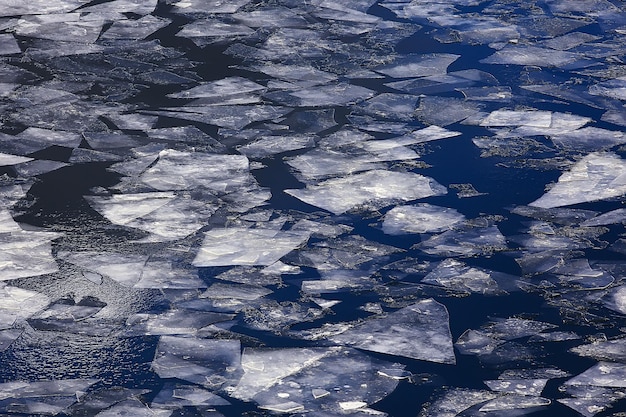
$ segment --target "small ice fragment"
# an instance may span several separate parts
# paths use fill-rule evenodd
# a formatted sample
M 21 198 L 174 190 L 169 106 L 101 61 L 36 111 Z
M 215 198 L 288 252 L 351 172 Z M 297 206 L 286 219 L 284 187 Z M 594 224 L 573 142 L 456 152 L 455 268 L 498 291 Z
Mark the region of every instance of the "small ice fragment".
M 312 389 L 312 394 L 315 399 L 321 398 L 326 396 L 330 395 L 330 392 L 324 389 L 320 389 L 316 388 L 317 389 Z
M 348 401 L 344 402 L 340 402 L 339 405 L 342 410 L 346 411 L 350 411 L 359 409 L 367 406 L 367 403 L 360 401 Z
M 492 390 L 507 393 L 527 396 L 540 396 L 549 379 L 498 379 L 496 380 L 492 380 L 484 381 L 487 386 Z

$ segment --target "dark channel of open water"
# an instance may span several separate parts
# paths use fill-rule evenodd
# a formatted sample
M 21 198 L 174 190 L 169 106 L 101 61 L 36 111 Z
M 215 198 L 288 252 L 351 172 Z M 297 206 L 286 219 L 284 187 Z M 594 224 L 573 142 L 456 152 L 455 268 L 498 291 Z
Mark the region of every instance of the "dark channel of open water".
M 406 146 L 418 152 L 421 165 L 383 159 L 385 169 L 424 174 L 447 188 L 447 193 L 409 201 L 397 198 L 375 207 L 357 207 L 337 215 L 283 192 L 287 189 L 303 189 L 307 185 L 285 161 L 311 151 L 310 147 L 249 158 L 262 166 L 250 171 L 259 186 L 271 191 L 271 198 L 248 212 L 272 211 L 274 218 L 319 219 L 326 224 L 351 227 L 342 237 L 359 236 L 374 245 L 388 245 L 401 250 L 344 268 L 373 275 L 375 281 L 321 294 L 321 298 L 340 301 L 318 318 L 285 320 L 285 327 L 254 327 L 244 309 L 233 310 L 234 320 L 226 333 L 206 336 L 240 340 L 243 347 L 284 349 L 336 345 L 327 341 L 298 339 L 294 334 L 330 323 L 366 322 L 427 298 L 444 305 L 449 315 L 450 343 L 454 343 L 469 329 L 488 331 L 490 323 L 515 318 L 553 324 L 549 332 L 569 332 L 574 337 L 553 341 L 531 341 L 531 333 L 517 337 L 503 334 L 494 353 L 468 354 L 455 349 L 455 364 L 356 348 L 373 359 L 400 364 L 412 375 L 368 407 L 393 417 L 426 416 L 575 416 L 582 415 L 557 400 L 575 397 L 564 390 L 567 381 L 604 360 L 625 367 L 623 354 L 581 355 L 569 349 L 624 338 L 624 306 L 618 309 L 608 301 L 623 283 L 623 220 L 605 225 L 602 233 L 588 232 L 576 221 L 555 221 L 557 207 L 532 215 L 512 211 L 517 207 L 528 207 L 580 159 L 594 152 L 625 156 L 621 141 L 605 147 L 562 148 L 551 141 L 549 134 L 510 135 L 501 150 L 479 148 L 472 139 L 493 136 L 515 126 L 488 126 L 464 121 L 440 122 L 437 113 L 445 114 L 447 107 L 429 109 L 428 97 L 442 97 L 477 106 L 466 116 L 478 120 L 499 109 L 566 113 L 590 118 L 589 126 L 622 133 L 624 125 L 600 119 L 606 110 L 624 112 L 619 98 L 606 96 L 590 105 L 523 89 L 525 85 L 557 86 L 594 100 L 587 87 L 612 79 L 610 75 L 590 75 L 583 71 L 610 68 L 617 74 L 623 66 L 626 7 L 620 2 L 581 2 L 603 11 L 558 10 L 559 1 L 495 1 L 456 2 L 439 9 L 451 18 L 468 19 L 468 25 L 446 26 L 442 20 L 400 16 L 378 3 L 365 11 L 382 22 L 414 25 L 404 37 L 385 46 L 394 57 L 439 54 L 459 55 L 440 75 L 475 69 L 491 75 L 493 81 L 473 83 L 472 87 L 509 87 L 510 95 L 500 100 L 467 100 L 462 89 L 444 87 L 415 93 L 417 111 L 407 120 L 394 120 L 393 114 L 374 113 L 373 119 L 382 123 L 401 123 L 405 132 L 438 124 L 460 136 Z M 0 152 L 68 163 L 64 167 L 29 178 L 10 165 L 1 168 L 5 186 L 33 181 L 27 193 L 8 207 L 18 223 L 60 233 L 50 249 L 59 271 L 16 278 L 5 284 L 46 295 L 51 304 L 11 325 L 25 331 L 0 353 L 0 382 L 97 378 L 89 393 L 114 387 L 144 390 L 138 397 L 147 406 L 167 382 L 203 387 L 181 379 L 161 378 L 152 366 L 161 334 L 148 331 L 123 335 L 127 320 L 137 314 L 163 315 L 176 306 L 175 296 L 158 288 L 130 289 L 112 279 L 95 286 L 79 275 L 90 267 L 61 259 L 61 253 L 87 251 L 155 254 L 196 272 L 205 285 L 197 289 L 203 292 L 237 264 L 193 267 L 189 263 L 202 241 L 202 233 L 244 215 L 225 203 L 190 237 L 140 244 L 134 242 L 150 232 L 116 224 L 96 210 L 83 196 L 112 194 L 125 175 L 110 169 L 114 161 L 72 161 L 73 147 L 55 145 L 20 153 L 7 140 L 32 126 L 45 127 L 46 117 L 20 120 L 20 108 L 9 93 L 3 98 Z M 177 59 L 191 62 L 192 83 L 143 83 L 136 71 L 114 79 L 125 113 L 149 114 L 162 108 L 180 106 L 181 102 L 165 96 L 207 82 L 238 76 L 266 85 L 273 78 L 254 68 L 256 59 L 227 53 L 234 43 L 257 46 L 279 27 L 254 28 L 257 34 L 208 42 L 200 46 L 177 34 L 183 26 L 208 17 L 233 23 L 238 15 L 184 14 L 166 2 L 159 2 L 152 15 L 172 22 L 135 44 L 154 40 L 178 54 Z M 506 248 L 477 249 L 468 255 L 427 253 L 420 244 L 441 232 L 386 234 L 382 226 L 384 215 L 394 207 L 421 203 L 454 209 L 469 219 L 492 222 L 506 239 Z M 519 44 L 536 45 L 571 32 L 596 36 L 589 44 L 607 42 L 614 52 L 580 58 L 595 61 L 577 66 L 481 62 L 510 40 L 503 38 L 482 40 L 478 28 L 473 39 L 463 38 L 463 32 L 473 30 L 470 20 L 487 16 L 518 28 Z M 489 392 L 484 381 L 495 380 L 506 370 L 560 369 L 564 374 L 548 380 L 539 397 L 551 400 L 544 406 L 478 411 L 491 397 L 452 411 L 436 410 L 436 406 L 447 393 L 468 391 Z M 74 75 L 59 58 L 21 59 L 38 39 L 16 32 L 9 25 L 2 33 L 14 33 L 23 53 L 3 56 L 3 62 L 30 72 L 32 76 L 17 80 L 25 86 L 53 85 L 53 81 L 93 82 L 92 89 L 75 93 L 82 99 L 115 103 L 116 98 L 97 89 L 113 86 L 97 78 L 106 74 L 76 66 Z M 305 303 L 301 282 L 320 279 L 327 270 L 303 260 L 299 251 L 337 238 L 315 237 L 281 258 L 284 263 L 302 268 L 298 274 L 283 274 L 280 284 L 268 283 L 267 306 Z M 485 289 L 420 283 L 439 263 L 453 258 L 471 267 L 508 274 L 505 291 L 494 294 Z M 570 259 L 587 260 L 593 270 L 613 275 L 610 283 L 599 289 L 584 284 L 585 276 L 557 269 L 525 272 L 517 261 L 523 256 L 549 250 L 550 237 L 561 233 L 571 239 L 551 255 L 565 265 Z M 93 334 L 69 326 L 67 317 L 57 324 L 44 313 L 54 305 L 73 305 L 85 296 L 112 309 L 118 320 L 101 320 L 115 331 Z M 319 109 L 333 109 L 334 125 L 314 132 L 317 141 L 351 125 L 382 140 L 402 136 L 394 131 L 370 131 L 350 116 L 359 115 L 358 98 L 352 104 L 294 106 L 288 116 Z M 314 16 L 320 6 L 278 1 L 250 2 L 242 10 L 262 9 L 282 5 L 306 16 L 312 28 L 324 38 L 342 39 L 331 32 L 347 22 Z M 272 415 L 253 400 L 239 400 L 217 390 L 231 405 L 173 408 L 172 415 Z M 247 136 L 225 135 L 221 126 L 160 115 L 154 128 L 193 126 L 227 147 L 221 153 L 235 155 Z M 626 408 L 626 387 L 623 381 L 599 385 L 617 399 L 590 415 L 619 416 Z M 623 207 L 623 192 L 612 196 L 569 204 L 565 208 L 593 211 L 597 215 Z M 377 93 L 399 93 L 385 83 L 398 80 L 378 73 L 379 77 L 343 78 Z M 167 142 L 154 139 L 143 129 L 119 129 L 108 119 L 100 117 L 102 131 L 114 131 L 141 137 L 141 145 Z M 545 17 L 586 23 L 559 31 L 532 25 L 526 20 Z M 544 249 L 509 238 L 529 234 L 532 226 L 558 231 L 544 234 Z M 333 51 L 327 50 L 328 59 L 311 58 L 312 66 L 340 73 L 343 67 L 333 62 Z M 1 399 L 2 415 L 50 415 L 11 407 L 11 396 Z M 112 61 L 96 52 L 77 62 L 98 66 Z M 128 149 L 99 149 L 122 157 L 114 162 L 138 157 Z M 367 412 L 323 410 L 310 415 L 363 415 Z M 57 415 L 87 415 L 80 402 Z M 176 244 L 189 249 L 190 255 L 178 259 L 169 254 Z M 477 193 L 463 196 L 455 184 L 470 184 Z M 593 402 L 595 385 L 581 385 L 590 391 L 578 395 Z M 240 129 L 269 129 L 262 119 Z M 187 152 L 192 148 L 169 142 L 167 146 Z M 121 15 L 133 21 L 143 16 L 132 12 Z M 415 1 L 418 8 L 442 4 Z M 135 93 L 123 89 L 136 83 L 141 85 Z M 78 147 L 90 149 L 88 134 Z M 386 41 L 382 38 L 361 44 L 367 46 Z M 293 411 L 293 415 L 308 415 L 309 409 Z M 294 62 L 307 64 L 305 52 Z M 378 313 L 362 308 L 366 305 L 381 308 Z M 358 37 L 346 35 L 347 41 L 359 44 Z M 517 138 L 529 147 L 511 145 Z M 296 122 L 288 133 L 299 134 Z M 94 1 L 87 5 L 106 5 L 107 1 Z M 200 337 L 191 330 L 183 337 Z M 350 144 L 340 148 L 350 155 Z M 97 317 L 87 324 L 99 326 Z M 359 66 L 359 56 L 349 61 Z M 368 60 L 368 69 L 378 68 Z

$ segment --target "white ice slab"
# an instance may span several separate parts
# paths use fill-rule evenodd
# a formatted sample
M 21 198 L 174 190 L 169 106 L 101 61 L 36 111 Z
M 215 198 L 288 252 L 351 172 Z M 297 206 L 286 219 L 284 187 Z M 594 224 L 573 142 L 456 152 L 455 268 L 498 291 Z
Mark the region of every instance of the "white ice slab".
M 260 228 L 256 229 L 240 227 L 212 229 L 205 233 L 204 241 L 193 262 L 194 266 L 202 267 L 213 266 L 240 265 L 271 265 L 285 255 L 298 247 L 308 240 L 310 233 L 306 232 L 294 232 Z
M 587 202 L 602 200 L 620 196 L 626 193 L 626 162 L 616 154 L 610 153 L 591 153 L 580 160 L 569 171 L 562 174 L 555 185 L 543 196 L 528 205 L 544 208 L 552 208 Z
M 336 214 L 341 214 L 357 206 L 367 203 L 372 203 L 382 206 L 387 205 L 395 201 L 409 201 L 447 193 L 445 188 L 431 178 L 412 173 L 377 170 L 367 172 L 346 177 L 328 180 L 304 189 L 295 189 L 285 190 L 285 192 L 307 203 L 324 209 Z
M 452 364 L 456 362 L 450 333 L 448 312 L 445 306 L 431 299 L 426 299 L 381 317 L 374 317 L 357 326 L 331 338 L 333 342 L 352 346 L 376 352 L 433 362 Z
M 454 209 L 445 207 L 437 206 L 425 203 L 420 204 L 394 207 L 385 214 L 382 226 L 383 231 L 387 234 L 396 235 L 416 233 L 426 233 L 441 232 L 449 229 L 461 221 L 465 220 L 465 216 Z

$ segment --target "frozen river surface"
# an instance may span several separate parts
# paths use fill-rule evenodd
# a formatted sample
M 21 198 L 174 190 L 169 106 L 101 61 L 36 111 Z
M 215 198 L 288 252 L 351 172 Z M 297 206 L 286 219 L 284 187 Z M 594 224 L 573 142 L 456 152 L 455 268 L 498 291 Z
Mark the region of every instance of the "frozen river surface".
M 265 415 L 391 417 L 623 416 L 626 409 L 626 68 L 626 4 L 617 0 L 337 0 L 27 0 L 0 0 L 0 414 L 20 416 L 252 417 Z

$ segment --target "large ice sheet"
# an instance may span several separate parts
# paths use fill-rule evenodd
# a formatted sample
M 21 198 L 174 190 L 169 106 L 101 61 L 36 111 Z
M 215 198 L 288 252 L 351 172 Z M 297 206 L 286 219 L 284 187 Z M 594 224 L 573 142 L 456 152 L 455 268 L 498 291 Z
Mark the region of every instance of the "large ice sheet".
M 299 231 L 284 231 L 272 229 L 236 227 L 209 230 L 206 234 L 202 245 L 192 263 L 197 267 L 238 265 L 271 265 L 288 253 L 297 248 L 308 240 L 310 233 Z
M 626 365 L 622 363 L 614 363 L 601 361 L 587 370 L 571 379 L 566 382 L 567 385 L 579 385 L 588 386 L 626 388 Z
M 592 153 L 584 157 L 573 166 L 570 171 L 563 173 L 559 178 L 557 183 L 543 196 L 528 205 L 543 208 L 552 208 L 587 202 L 607 199 L 620 196 L 626 193 L 626 162 L 615 153 Z
M 333 342 L 356 347 L 376 352 L 433 362 L 453 364 L 456 362 L 449 325 L 449 317 L 446 307 L 432 299 L 426 299 L 381 317 L 374 317 L 357 326 L 331 338 Z
M 396 201 L 409 201 L 447 193 L 446 189 L 433 179 L 419 174 L 378 170 L 374 170 L 346 177 L 327 180 L 316 185 L 301 189 L 290 189 L 285 192 L 307 203 L 324 209 L 336 214 L 340 214 L 360 205 L 368 203 L 383 206 L 388 205 Z

